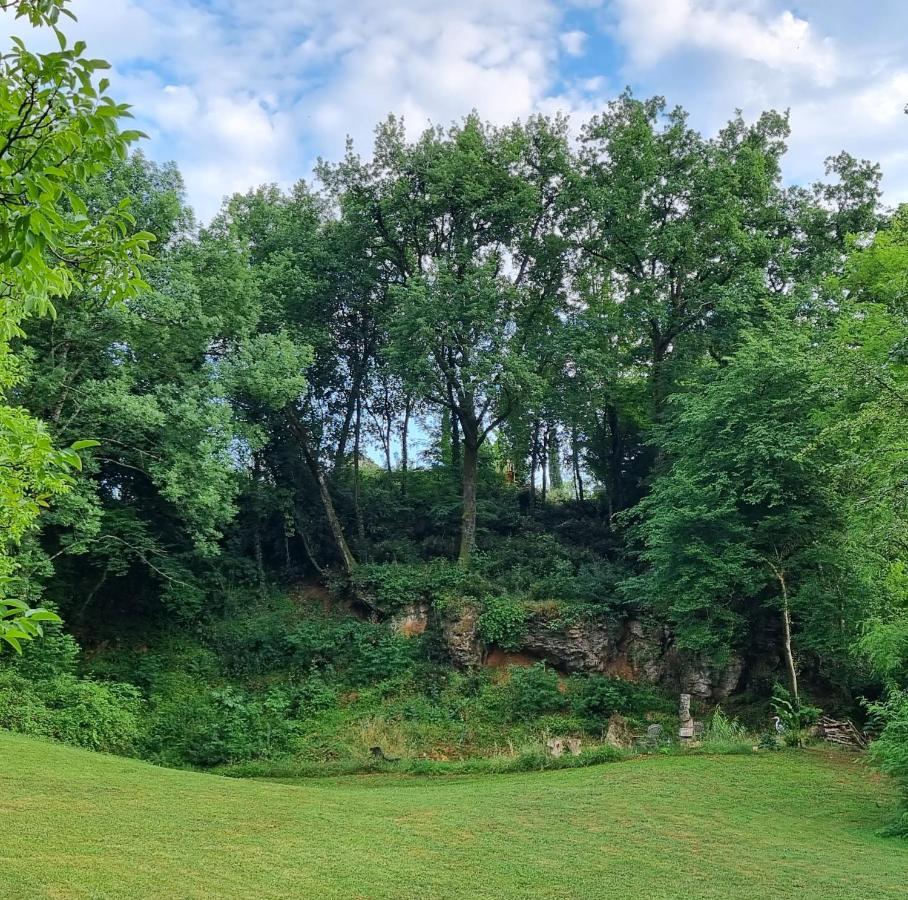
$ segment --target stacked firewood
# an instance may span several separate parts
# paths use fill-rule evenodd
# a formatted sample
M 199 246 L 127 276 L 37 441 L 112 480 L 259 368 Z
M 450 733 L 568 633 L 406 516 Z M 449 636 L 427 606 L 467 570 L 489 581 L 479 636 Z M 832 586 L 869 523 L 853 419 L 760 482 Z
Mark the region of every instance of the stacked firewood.
M 849 720 L 837 720 L 824 715 L 816 722 L 815 733 L 818 738 L 834 743 L 850 749 L 864 749 L 868 742 L 867 737 Z

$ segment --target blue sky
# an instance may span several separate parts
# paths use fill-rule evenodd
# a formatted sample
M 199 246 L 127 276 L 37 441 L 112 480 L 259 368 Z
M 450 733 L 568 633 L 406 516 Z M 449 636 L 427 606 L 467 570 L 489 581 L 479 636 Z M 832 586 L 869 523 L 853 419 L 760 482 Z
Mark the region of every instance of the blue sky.
M 81 21 L 69 31 L 87 40 L 91 53 L 113 62 L 113 95 L 134 105 L 140 126 L 151 135 L 144 149 L 155 160 L 175 159 L 185 175 L 190 200 L 204 219 L 216 211 L 224 194 L 270 180 L 285 184 L 308 175 L 316 157 L 338 158 L 348 134 L 366 152 L 374 125 L 392 111 L 403 115 L 414 133 L 430 121 L 445 123 L 475 108 L 490 121 L 505 122 L 537 112 L 567 112 L 576 126 L 629 84 L 638 95 L 661 94 L 689 109 L 694 126 L 712 133 L 739 107 L 751 116 L 768 107 L 791 109 L 793 133 L 785 177 L 802 182 L 822 175 L 824 157 L 843 149 L 883 164 L 887 202 L 908 199 L 908 0 L 800 0 L 549 0 L 259 0 L 74 0 L 72 7 Z M 0 20 L 0 31 L 24 30 Z

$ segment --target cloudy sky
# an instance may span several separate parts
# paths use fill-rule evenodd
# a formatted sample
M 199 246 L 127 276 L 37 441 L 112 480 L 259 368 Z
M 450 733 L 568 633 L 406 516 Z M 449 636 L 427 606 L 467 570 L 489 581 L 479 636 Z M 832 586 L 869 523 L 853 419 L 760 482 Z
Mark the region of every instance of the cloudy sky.
M 908 199 L 908 0 L 659 0 L 238 0 L 73 0 L 80 22 L 68 31 L 87 40 L 91 54 L 113 62 L 113 96 L 133 104 L 139 125 L 151 136 L 144 149 L 153 159 L 176 159 L 186 178 L 190 200 L 204 219 L 213 214 L 225 194 L 270 180 L 285 184 L 308 174 L 315 157 L 337 158 L 348 134 L 366 151 L 374 124 L 392 111 L 403 115 L 414 132 L 429 121 L 446 123 L 475 108 L 486 118 L 501 123 L 536 112 L 565 111 L 578 123 L 629 84 L 639 96 L 657 93 L 688 108 L 695 126 L 711 133 L 739 107 L 750 116 L 767 107 L 790 108 L 793 132 L 786 174 L 793 182 L 821 176 L 824 157 L 843 149 L 882 163 L 888 202 Z

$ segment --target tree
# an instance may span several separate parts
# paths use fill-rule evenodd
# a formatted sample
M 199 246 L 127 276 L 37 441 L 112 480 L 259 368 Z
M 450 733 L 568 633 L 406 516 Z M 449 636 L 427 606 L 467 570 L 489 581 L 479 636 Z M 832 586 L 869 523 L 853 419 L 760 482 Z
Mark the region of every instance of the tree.
M 767 289 L 766 272 L 775 255 L 781 252 L 782 195 L 780 187 L 780 162 L 789 128 L 786 118 L 770 111 L 749 126 L 738 116 L 714 138 L 707 140 L 688 126 L 686 113 L 679 108 L 667 111 L 663 98 L 640 101 L 625 93 L 584 127 L 577 176 L 572 182 L 573 234 L 579 255 L 586 297 L 609 303 L 616 336 L 625 353 L 624 364 L 648 378 L 652 417 L 658 419 L 676 378 L 684 376 L 677 363 L 686 357 L 697 361 L 703 352 L 727 353 L 738 330 L 760 316 Z
M 105 302 L 115 302 L 136 293 L 143 285 L 137 266 L 152 235 L 131 232 L 133 221 L 125 203 L 90 219 L 82 194 L 93 179 L 126 154 L 129 144 L 140 137 L 139 131 L 119 131 L 119 120 L 129 115 L 127 106 L 116 104 L 107 94 L 107 79 L 95 80 L 96 73 L 108 64 L 85 57 L 82 41 L 70 47 L 58 24 L 61 14 L 70 15 L 65 0 L 36 0 L 0 5 L 4 9 L 16 8 L 17 17 L 54 29 L 60 50 L 43 54 L 30 53 L 19 38 L 12 38 L 12 49 L 0 58 L 0 391 L 5 397 L 21 375 L 9 345 L 12 339 L 22 337 L 21 323 L 30 315 L 54 315 L 53 299 L 68 296 L 77 288 L 90 292 Z M 33 525 L 49 498 L 70 488 L 70 470 L 81 464 L 78 452 L 85 444 L 55 451 L 42 424 L 20 409 L 0 404 L 0 493 L 5 511 L 0 532 L 0 636 L 15 646 L 20 638 L 33 636 L 38 619 L 9 597 L 16 589 L 14 546 Z
M 351 152 L 340 167 L 323 167 L 322 177 L 342 200 L 348 219 L 373 235 L 372 245 L 392 290 L 389 359 L 413 394 L 451 417 L 461 452 L 462 518 L 458 556 L 467 565 L 475 543 L 477 480 L 480 448 L 509 415 L 541 389 L 540 369 L 527 351 L 533 336 L 553 326 L 562 295 L 562 262 L 554 223 L 559 215 L 556 201 L 567 159 L 564 124 L 533 120 L 525 126 L 496 129 L 483 124 L 475 115 L 448 130 L 430 129 L 415 143 L 407 143 L 401 122 L 391 118 L 378 132 L 373 163 L 365 164 Z
M 818 443 L 822 428 L 819 416 L 825 398 L 814 369 L 811 329 L 774 319 L 772 328 L 747 334 L 740 348 L 720 365 L 712 365 L 671 400 L 666 420 L 657 437 L 666 452 L 666 470 L 655 479 L 651 493 L 635 508 L 647 571 L 632 582 L 676 627 L 679 647 L 719 657 L 757 642 L 763 634 L 775 641 L 787 669 L 793 697 L 799 699 L 797 638 L 819 658 L 827 655 L 827 674 L 835 675 L 860 627 L 859 590 L 849 575 L 844 509 L 829 460 Z

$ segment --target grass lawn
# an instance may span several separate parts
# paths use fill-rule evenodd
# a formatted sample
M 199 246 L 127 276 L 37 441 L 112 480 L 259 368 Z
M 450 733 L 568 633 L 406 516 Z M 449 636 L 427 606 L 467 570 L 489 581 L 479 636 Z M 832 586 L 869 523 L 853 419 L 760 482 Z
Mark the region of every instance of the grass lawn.
M 908 889 L 908 844 L 875 835 L 890 813 L 893 796 L 887 785 L 851 756 L 810 751 L 724 757 L 662 756 L 579 769 L 510 775 L 429 779 L 382 775 L 276 783 L 181 772 L 0 733 L 0 898 L 370 898 L 711 898 L 904 898 Z

